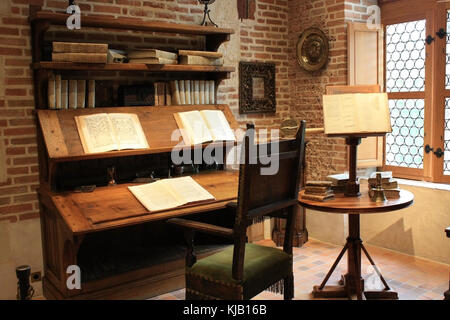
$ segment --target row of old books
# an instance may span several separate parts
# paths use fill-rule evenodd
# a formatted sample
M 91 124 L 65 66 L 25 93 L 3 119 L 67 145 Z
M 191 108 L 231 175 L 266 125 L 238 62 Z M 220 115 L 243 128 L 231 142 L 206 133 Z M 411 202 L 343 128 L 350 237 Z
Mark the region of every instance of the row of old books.
M 75 109 L 88 107 L 89 108 L 95 108 L 95 80 L 63 80 L 60 74 L 55 75 L 51 74 L 48 81 L 48 105 L 50 109 Z
M 223 62 L 222 54 L 217 52 L 187 50 L 179 50 L 178 54 L 167 51 L 155 49 L 135 49 L 127 52 L 121 50 L 109 49 L 108 44 L 98 43 L 82 43 L 60 42 L 53 42 L 52 61 L 57 62 L 90 63 L 124 63 L 126 62 L 134 64 L 166 64 L 199 65 L 222 66 Z
M 305 191 L 302 195 L 303 200 L 304 199 L 318 201 L 324 201 L 335 198 L 334 197 L 334 193 L 332 187 L 332 182 L 330 181 L 307 181 L 305 187 Z
M 400 190 L 398 186 L 398 181 L 392 178 L 391 172 L 387 173 L 383 173 L 382 171 L 381 176 L 382 174 L 381 181 L 381 187 L 387 199 L 396 199 L 400 198 Z M 373 196 L 373 189 L 377 187 L 377 180 L 374 176 L 368 179 L 369 192 L 369 196 Z
M 215 84 L 214 80 L 175 80 L 168 82 L 154 82 L 154 105 L 157 106 L 184 105 L 196 105 L 215 104 Z
M 170 64 L 193 65 L 200 65 L 223 66 L 223 61 L 222 54 L 217 52 L 184 50 L 179 50 L 178 54 L 171 52 L 155 49 L 137 49 L 126 53 L 128 63 L 143 64 Z
M 107 63 L 108 59 L 108 44 L 94 43 L 79 43 L 57 42 L 53 42 L 52 61 L 57 62 L 63 62 L 86 63 Z

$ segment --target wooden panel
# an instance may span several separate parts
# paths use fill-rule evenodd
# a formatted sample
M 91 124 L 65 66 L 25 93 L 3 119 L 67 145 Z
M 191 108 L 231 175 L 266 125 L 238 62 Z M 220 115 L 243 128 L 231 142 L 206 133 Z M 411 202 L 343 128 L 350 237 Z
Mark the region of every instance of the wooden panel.
M 351 86 L 360 85 L 378 85 L 377 88 L 373 87 L 360 87 L 353 92 L 380 92 L 380 88 L 384 87 L 384 71 L 383 47 L 384 45 L 382 28 L 369 29 L 365 23 L 348 23 L 348 64 L 349 68 L 348 73 L 348 84 Z M 370 137 L 362 140 L 361 144 L 358 148 L 358 160 L 357 165 L 359 168 L 380 167 L 383 165 L 384 137 Z
M 175 113 L 196 110 L 222 110 L 232 129 L 237 129 L 238 125 L 227 105 L 186 105 L 184 106 L 141 107 L 102 108 L 67 110 L 40 110 L 37 112 L 40 124 L 48 151 L 50 160 L 59 161 L 70 161 L 90 159 L 107 158 L 123 156 L 162 153 L 171 151 L 179 142 L 171 140 L 172 134 L 178 128 L 173 115 Z M 147 139 L 150 149 L 113 151 L 104 153 L 86 154 L 83 149 L 74 118 L 76 116 L 88 115 L 98 113 L 132 113 L 137 114 Z M 63 132 L 60 128 L 64 128 Z
M 162 220 L 190 214 L 221 209 L 225 208 L 226 203 L 237 199 L 238 181 L 238 172 L 217 171 L 215 172 L 193 175 L 194 179 L 216 198 L 214 202 L 169 210 L 152 214 L 146 210 L 128 189 L 129 184 L 97 188 L 93 193 L 76 193 L 72 192 L 60 193 L 53 193 L 43 189 L 38 190 L 43 196 L 53 203 L 71 231 L 75 234 L 80 234 L 120 227 L 146 222 Z

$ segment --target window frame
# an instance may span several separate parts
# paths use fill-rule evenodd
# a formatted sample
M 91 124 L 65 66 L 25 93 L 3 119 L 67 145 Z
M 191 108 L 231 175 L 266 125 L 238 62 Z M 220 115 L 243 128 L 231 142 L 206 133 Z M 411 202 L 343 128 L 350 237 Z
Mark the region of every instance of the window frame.
M 426 36 L 431 35 L 436 38 L 431 45 L 426 44 L 425 77 L 425 90 L 418 92 L 402 92 L 388 93 L 388 99 L 424 99 L 425 106 L 424 115 L 424 146 L 429 145 L 435 149 L 440 148 L 444 150 L 443 136 L 444 132 L 444 108 L 438 107 L 444 105 L 445 100 L 442 92 L 445 88 L 445 72 L 436 72 L 440 69 L 445 70 L 446 60 L 439 55 L 445 48 L 446 39 L 441 39 L 434 34 L 446 23 L 447 16 L 445 7 L 450 8 L 450 3 L 439 3 L 435 1 L 431 3 L 427 0 L 399 0 L 382 4 L 381 11 L 381 20 L 384 30 L 384 79 L 384 89 L 386 93 L 386 26 L 395 24 L 421 20 L 426 20 Z M 435 182 L 450 183 L 450 176 L 444 176 L 443 157 L 439 159 L 432 152 L 428 153 L 424 152 L 422 169 L 386 165 L 386 138 L 384 138 L 384 158 L 382 170 L 387 171 L 392 171 L 394 177 Z M 448 95 L 450 98 L 450 90 L 446 90 Z

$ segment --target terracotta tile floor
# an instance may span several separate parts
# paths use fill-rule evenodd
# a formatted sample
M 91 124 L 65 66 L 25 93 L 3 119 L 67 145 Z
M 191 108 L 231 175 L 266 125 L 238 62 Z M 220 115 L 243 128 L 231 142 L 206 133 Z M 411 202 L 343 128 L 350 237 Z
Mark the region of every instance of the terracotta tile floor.
M 449 267 L 445 265 L 405 255 L 366 244 L 364 244 L 391 288 L 397 291 L 401 300 L 443 300 L 443 294 L 449 287 Z M 320 284 L 343 247 L 311 239 L 301 248 L 294 248 L 294 263 L 295 299 L 308 300 L 313 298 L 311 294 L 312 286 Z M 363 277 L 367 286 L 375 286 L 380 282 L 378 276 L 370 276 L 374 272 L 368 260 L 363 255 L 362 264 Z M 345 254 L 328 283 L 334 286 L 346 270 L 346 256 Z M 162 300 L 182 300 L 185 296 L 184 289 L 151 298 Z M 253 298 L 257 300 L 282 299 L 282 295 L 269 292 L 264 292 Z M 269 245 L 274 243 L 265 241 L 263 244 Z

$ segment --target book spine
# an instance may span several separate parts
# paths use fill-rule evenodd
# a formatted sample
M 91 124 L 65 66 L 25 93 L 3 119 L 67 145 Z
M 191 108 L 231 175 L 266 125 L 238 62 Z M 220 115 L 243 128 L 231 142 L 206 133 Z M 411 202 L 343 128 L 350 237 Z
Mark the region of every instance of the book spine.
M 95 84 L 95 80 L 89 80 L 88 83 L 88 108 L 95 108 L 95 89 L 96 91 Z
M 179 85 L 180 99 L 180 103 L 181 105 L 185 105 L 186 103 L 185 88 L 185 84 L 184 80 L 179 80 Z
M 223 56 L 223 54 L 219 52 L 207 51 L 202 51 L 184 50 L 179 50 L 179 56 L 200 56 L 210 58 L 222 58 Z
M 56 87 L 55 81 L 55 77 L 52 73 L 49 77 L 48 84 L 48 103 L 49 109 L 54 109 L 56 108 L 55 91 L 56 90 L 55 85 Z
M 203 65 L 218 66 L 222 66 L 223 64 L 223 58 L 221 58 L 213 59 L 200 56 L 194 56 L 188 55 L 190 56 L 181 56 L 180 59 L 180 64 L 187 65 Z
M 52 53 L 52 60 L 55 62 L 68 62 L 89 63 L 107 63 L 107 54 L 87 53 Z
M 209 90 L 210 98 L 209 100 L 210 104 L 215 104 L 215 84 L 214 80 L 210 80 L 209 83 L 210 88 Z
M 191 91 L 190 89 L 191 95 L 191 102 L 194 106 L 195 102 L 195 85 L 194 80 L 192 80 L 190 81 L 190 85 Z
M 165 83 L 164 86 L 165 84 L 165 93 L 166 105 L 168 106 L 172 105 L 172 96 L 169 83 Z
M 77 107 L 77 80 L 69 80 L 69 108 L 72 109 L 76 109 Z
M 205 82 L 204 80 L 200 80 L 199 83 L 199 104 L 205 104 Z
M 180 98 L 180 94 L 179 89 L 178 82 L 179 81 L 175 80 L 171 82 L 171 87 L 173 102 L 174 105 L 180 105 L 181 103 Z
M 194 83 L 194 90 L 195 104 L 198 105 L 200 104 L 200 85 L 199 80 L 195 80 Z
M 53 52 L 58 53 L 108 53 L 108 44 L 86 43 L 78 43 L 58 42 L 53 42 Z
M 85 108 L 86 92 L 86 80 L 78 80 L 77 83 L 77 108 Z
M 62 80 L 61 83 L 61 108 L 63 109 L 67 109 L 68 107 L 68 80 Z
M 209 97 L 210 99 L 209 88 L 209 81 L 205 81 L 205 85 L 204 98 L 204 104 L 205 104 L 209 105 L 210 104 Z
M 185 80 L 184 83 L 185 88 L 186 104 L 190 105 L 192 104 L 191 99 L 191 85 L 190 80 Z
M 55 77 L 55 108 L 57 109 L 61 109 L 61 75 L 57 74 Z

